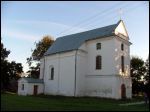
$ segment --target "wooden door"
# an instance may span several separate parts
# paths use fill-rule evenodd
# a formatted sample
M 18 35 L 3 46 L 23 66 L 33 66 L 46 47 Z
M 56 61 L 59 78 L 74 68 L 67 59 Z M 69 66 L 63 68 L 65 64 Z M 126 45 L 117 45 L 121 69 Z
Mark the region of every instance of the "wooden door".
M 126 98 L 126 89 L 125 84 L 122 84 L 121 87 L 121 97 L 122 99 Z
M 34 85 L 34 87 L 33 94 L 36 95 L 37 95 L 38 89 L 38 85 Z

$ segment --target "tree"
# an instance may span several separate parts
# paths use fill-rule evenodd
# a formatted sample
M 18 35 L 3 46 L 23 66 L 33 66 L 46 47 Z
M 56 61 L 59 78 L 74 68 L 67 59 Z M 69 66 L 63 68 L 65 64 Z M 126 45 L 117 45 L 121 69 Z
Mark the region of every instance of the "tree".
M 5 49 L 3 43 L 1 43 L 1 61 L 3 61 L 7 58 L 10 53 L 10 51 L 8 50 L 6 50 L 6 47 Z
M 5 46 L 1 43 L 1 89 L 5 89 L 6 90 L 10 89 L 11 84 L 10 83 L 11 80 L 12 82 L 13 78 L 16 82 L 20 76 L 19 75 L 21 72 L 22 74 L 22 68 L 23 68 L 21 64 L 22 63 L 16 63 L 15 61 L 9 62 L 8 63 L 7 58 L 10 53 L 10 52 L 9 50 L 5 50 L 7 49 L 3 47 Z
M 9 84 L 9 75 L 8 70 L 9 62 L 6 60 L 2 60 L 1 63 L 1 89 L 7 89 Z
M 10 62 L 8 67 L 9 79 L 10 83 L 9 81 L 10 84 L 8 89 L 13 92 L 17 92 L 18 83 L 17 82 L 20 77 L 20 75 L 23 71 L 22 68 L 23 68 L 21 63 L 16 63 L 15 61 L 11 61 L 13 62 Z
M 4 47 L 3 43 L 1 43 L 1 88 L 4 89 L 2 88 L 7 88 L 8 87 L 9 79 L 9 75 L 7 71 L 8 71 L 7 67 L 8 69 L 8 64 L 9 64 L 7 60 L 6 59 L 10 53 L 10 51 L 5 48 Z
M 23 68 L 21 64 L 22 63 L 17 63 L 14 61 L 11 62 L 11 64 L 10 62 L 8 67 L 9 67 L 8 71 L 9 70 L 10 79 L 14 79 L 18 80 L 20 77 L 20 73 L 24 72 L 23 71 L 22 68 Z
M 40 70 L 40 63 L 36 63 L 38 64 L 34 67 L 35 66 L 31 66 L 29 71 L 26 73 L 30 73 L 28 77 L 37 78 L 39 78 Z
M 131 62 L 131 70 L 132 84 L 132 90 L 133 94 L 138 94 L 139 92 L 143 92 L 144 90 L 144 80 L 142 80 L 142 76 L 143 78 L 146 72 L 146 67 L 144 66 L 144 62 L 141 58 L 137 57 L 132 57 Z
M 27 63 L 29 64 L 30 70 L 27 72 L 30 73 L 29 77 L 38 78 L 39 78 L 40 70 L 40 62 L 39 62 L 41 58 L 42 58 L 44 54 L 53 43 L 54 41 L 52 37 L 50 36 L 44 36 L 37 44 L 35 41 L 36 46 L 34 50 L 31 50 L 32 54 L 28 59 L 27 57 Z M 36 66 L 32 66 L 33 61 L 34 62 L 36 62 Z
M 146 90 L 144 90 L 148 95 L 149 98 L 149 88 L 150 90 L 149 86 L 150 88 L 149 79 L 149 56 L 145 63 L 146 71 L 144 78 L 145 84 L 145 88 L 144 89 Z
M 144 74 L 144 79 L 146 84 L 149 83 L 149 56 L 145 63 L 146 71 L 145 76 Z

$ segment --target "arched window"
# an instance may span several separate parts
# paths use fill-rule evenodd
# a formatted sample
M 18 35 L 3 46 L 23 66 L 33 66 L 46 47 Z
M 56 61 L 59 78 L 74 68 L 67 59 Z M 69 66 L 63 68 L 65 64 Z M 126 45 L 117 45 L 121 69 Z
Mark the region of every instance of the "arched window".
M 102 63 L 102 57 L 101 56 L 97 56 L 96 59 L 96 69 L 101 69 Z
M 24 90 L 24 84 L 22 84 L 22 90 Z
M 124 72 L 124 56 L 121 56 L 121 64 L 122 72 Z
M 51 80 L 55 79 L 54 78 L 54 68 L 52 66 L 51 71 Z
M 122 52 L 124 49 L 124 44 L 122 42 L 121 47 Z
M 101 49 L 101 43 L 97 43 L 96 46 L 97 50 Z
M 54 80 L 54 67 L 52 66 L 49 67 L 49 73 L 50 71 L 49 76 L 50 74 L 49 79 L 50 80 Z

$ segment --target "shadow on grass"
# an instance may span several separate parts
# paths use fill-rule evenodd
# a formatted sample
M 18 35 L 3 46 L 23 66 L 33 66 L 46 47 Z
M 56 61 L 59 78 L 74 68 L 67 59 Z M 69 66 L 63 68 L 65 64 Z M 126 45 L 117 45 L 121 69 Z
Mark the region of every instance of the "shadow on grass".
M 55 99 L 73 99 L 74 100 L 79 99 L 82 100 L 82 99 L 86 100 L 84 99 L 89 100 L 95 100 L 104 101 L 108 101 L 115 102 L 113 101 L 122 102 L 132 102 L 143 101 L 143 99 L 140 95 L 140 98 L 139 96 L 135 96 L 131 99 L 115 99 L 111 98 L 97 97 L 83 96 L 79 96 L 73 97 L 75 96 L 70 96 L 56 95 L 48 95 L 41 94 L 37 95 L 29 95 L 27 96 L 38 97 L 42 98 Z

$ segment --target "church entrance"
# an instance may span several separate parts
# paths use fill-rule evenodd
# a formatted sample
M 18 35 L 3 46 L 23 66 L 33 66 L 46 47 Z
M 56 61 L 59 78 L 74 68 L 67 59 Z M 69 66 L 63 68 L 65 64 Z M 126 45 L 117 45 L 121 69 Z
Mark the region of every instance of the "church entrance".
M 33 94 L 36 95 L 37 95 L 38 87 L 38 85 L 34 85 L 34 87 Z
M 125 84 L 122 84 L 121 87 L 121 97 L 122 99 L 126 98 L 126 89 Z

